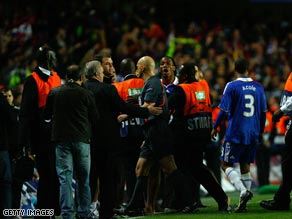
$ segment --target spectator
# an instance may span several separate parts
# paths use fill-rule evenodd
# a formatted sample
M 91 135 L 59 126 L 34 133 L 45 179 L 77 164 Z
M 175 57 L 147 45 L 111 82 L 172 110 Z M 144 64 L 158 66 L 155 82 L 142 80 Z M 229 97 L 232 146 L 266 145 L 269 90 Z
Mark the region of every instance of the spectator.
M 19 114 L 19 107 L 15 106 L 14 105 L 14 97 L 11 89 L 7 87 L 5 87 L 1 90 L 3 94 L 7 99 L 8 103 L 9 103 L 12 117 L 13 120 L 8 124 L 7 133 L 9 141 L 9 152 L 10 158 L 12 162 L 11 164 L 12 168 L 12 180 L 12 208 L 14 209 L 18 209 L 20 208 L 21 196 L 22 184 L 23 186 L 24 179 L 23 179 L 15 174 L 16 163 L 19 158 L 23 155 L 23 152 L 21 147 L 19 147 L 17 139 L 18 134 Z
M 0 140 L 1 138 L 0 145 L 0 161 L 1 165 L 0 166 L 1 169 L 0 174 L 1 172 L 0 179 L 0 210 L 2 213 L 4 209 L 8 209 L 12 208 L 12 180 L 11 167 L 8 149 L 9 143 L 8 135 L 7 135 L 9 123 L 13 121 L 13 118 L 11 114 L 11 108 L 3 94 L 0 91 L 0 106 L 1 104 L 0 111 Z M 3 218 L 9 218 L 7 217 L 6 217 L 2 215 Z
M 77 65 L 68 66 L 67 81 L 65 85 L 52 89 L 47 98 L 47 102 L 45 110 L 45 120 L 52 120 L 52 136 L 51 140 L 56 144 L 56 167 L 60 185 L 60 202 L 61 214 L 63 218 L 73 219 L 75 215 L 74 203 L 72 189 L 73 172 L 75 171 L 76 175 L 77 189 L 77 211 L 79 218 L 88 218 L 90 212 L 89 208 L 91 201 L 91 195 L 89 183 L 90 163 L 90 148 L 91 128 L 96 126 L 99 115 L 95 105 L 93 95 L 87 90 L 81 86 L 82 82 L 82 74 L 80 69 Z
M 104 70 L 104 77 L 103 82 L 106 83 L 111 83 L 115 82 L 117 77 L 116 74 L 115 69 L 113 63 L 113 61 L 110 55 L 105 52 L 101 52 L 96 56 L 96 60 L 100 62 L 101 63 Z

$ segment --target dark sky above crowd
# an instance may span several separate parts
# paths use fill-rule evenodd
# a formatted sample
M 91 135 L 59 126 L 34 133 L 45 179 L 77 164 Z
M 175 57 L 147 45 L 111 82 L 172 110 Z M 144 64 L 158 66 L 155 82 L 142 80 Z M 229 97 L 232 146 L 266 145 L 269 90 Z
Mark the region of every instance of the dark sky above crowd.
M 6 18 L 13 15 L 18 10 L 24 10 L 29 6 L 43 15 L 49 14 L 53 16 L 56 13 L 61 10 L 72 10 L 78 5 L 86 6 L 89 1 L 95 6 L 95 10 L 102 16 L 106 16 L 114 11 L 122 11 L 125 13 L 136 13 L 141 16 L 145 12 L 145 8 L 153 7 L 152 15 L 154 19 L 160 19 L 180 21 L 186 20 L 190 17 L 202 17 L 209 18 L 209 20 L 219 20 L 225 22 L 235 22 L 239 19 L 289 19 L 292 8 L 292 0 L 181 0 L 177 1 L 161 0 L 105 0 L 73 0 L 75 1 L 60 0 L 2 0 L 0 7 L 0 18 Z M 6 19 L 0 19 L 2 23 Z M 90 13 L 90 9 L 88 7 L 88 13 Z

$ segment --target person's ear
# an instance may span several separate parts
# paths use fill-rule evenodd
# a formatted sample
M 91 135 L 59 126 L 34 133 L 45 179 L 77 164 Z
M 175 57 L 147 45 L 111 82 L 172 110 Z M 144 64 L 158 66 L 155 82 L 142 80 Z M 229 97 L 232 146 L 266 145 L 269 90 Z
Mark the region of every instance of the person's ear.
M 174 67 L 173 65 L 171 69 L 175 72 L 176 69 L 175 65 Z

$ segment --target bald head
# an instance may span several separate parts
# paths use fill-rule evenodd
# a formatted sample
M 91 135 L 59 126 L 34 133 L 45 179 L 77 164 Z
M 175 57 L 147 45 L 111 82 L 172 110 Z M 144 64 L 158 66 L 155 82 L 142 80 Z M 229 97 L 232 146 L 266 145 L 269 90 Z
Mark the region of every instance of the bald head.
M 153 75 L 154 75 L 155 67 L 155 62 L 152 57 L 148 56 L 144 56 L 138 60 L 137 65 L 136 75 L 139 77 L 143 77 L 145 79 L 146 76 L 147 78 Z

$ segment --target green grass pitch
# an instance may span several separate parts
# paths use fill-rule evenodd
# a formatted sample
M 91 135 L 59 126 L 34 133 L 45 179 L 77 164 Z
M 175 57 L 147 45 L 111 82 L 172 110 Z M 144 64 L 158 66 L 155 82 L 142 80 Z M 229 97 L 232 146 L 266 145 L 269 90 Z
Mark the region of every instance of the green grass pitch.
M 292 219 L 292 203 L 290 207 L 291 209 L 290 211 L 269 211 L 264 209 L 259 206 L 259 201 L 267 199 L 272 199 L 274 194 L 259 194 L 255 191 L 253 191 L 254 195 L 253 199 L 249 201 L 247 205 L 248 207 L 248 212 L 242 213 L 222 213 L 217 211 L 217 205 L 214 199 L 210 197 L 205 197 L 201 199 L 203 204 L 209 207 L 205 208 L 201 208 L 198 213 L 188 214 L 174 214 L 158 213 L 154 215 L 141 217 L 135 217 L 136 219 L 140 218 L 151 219 Z M 231 200 L 231 205 L 237 205 L 239 198 L 239 192 L 233 192 L 231 193 L 227 193 Z M 129 217 L 132 218 L 134 217 Z

